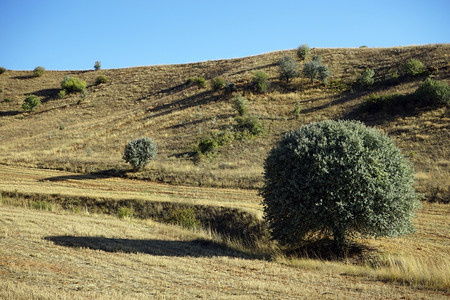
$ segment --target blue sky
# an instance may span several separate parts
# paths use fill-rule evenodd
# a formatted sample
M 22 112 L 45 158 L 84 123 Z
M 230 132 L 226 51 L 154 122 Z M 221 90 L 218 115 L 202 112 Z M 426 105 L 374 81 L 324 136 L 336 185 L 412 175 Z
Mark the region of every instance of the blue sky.
M 293 49 L 304 43 L 312 47 L 357 47 L 364 45 L 371 47 L 383 47 L 446 43 L 450 43 L 450 0 L 401 0 L 347 1 L 343 0 L 317 1 L 244 1 L 216 1 L 212 0 L 178 1 L 171 0 L 159 1 L 140 1 L 136 0 L 114 1 L 78 0 L 74 1 L 58 0 L 0 0 L 0 66 L 15 70 L 31 70 L 38 66 L 42 66 L 49 70 L 73 70 L 92 69 L 96 60 L 100 61 L 103 69 L 192 62 L 249 56 L 277 50 Z

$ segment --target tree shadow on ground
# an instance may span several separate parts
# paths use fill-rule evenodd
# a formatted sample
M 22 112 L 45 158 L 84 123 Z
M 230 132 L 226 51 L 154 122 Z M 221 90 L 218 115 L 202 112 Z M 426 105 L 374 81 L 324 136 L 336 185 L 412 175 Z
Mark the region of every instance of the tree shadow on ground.
M 250 255 L 228 247 L 219 243 L 202 239 L 198 239 L 190 241 L 179 241 L 148 239 L 129 239 L 115 238 L 95 237 L 77 236 L 64 235 L 60 236 L 50 236 L 43 238 L 57 245 L 74 248 L 86 248 L 94 250 L 99 250 L 107 252 L 132 253 L 140 253 L 158 256 L 185 257 L 206 257 L 223 256 L 245 258 L 252 258 Z
M 124 177 L 126 173 L 128 170 L 109 169 L 107 170 L 103 170 L 95 172 L 93 172 L 85 174 L 78 174 L 59 176 L 50 177 L 39 180 L 41 181 L 56 181 L 77 180 L 88 180 L 103 179 L 117 177 Z
M 48 89 L 44 89 L 34 92 L 33 94 L 41 98 L 41 103 L 44 104 L 50 101 L 51 100 L 56 99 L 60 89 L 54 88 L 50 88 Z
M 14 116 L 23 113 L 19 111 L 0 111 L 0 117 L 10 116 Z

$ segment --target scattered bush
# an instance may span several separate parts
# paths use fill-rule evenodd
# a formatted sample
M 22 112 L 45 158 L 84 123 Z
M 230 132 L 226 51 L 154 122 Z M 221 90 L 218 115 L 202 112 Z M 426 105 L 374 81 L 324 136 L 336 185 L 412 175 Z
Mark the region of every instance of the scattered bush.
M 353 236 L 395 236 L 408 233 L 413 231 L 412 217 L 420 202 L 413 186 L 414 177 L 413 170 L 409 162 L 401 153 L 388 136 L 359 122 L 349 121 L 328 121 L 310 123 L 296 131 L 287 133 L 270 152 L 264 163 L 264 185 L 261 191 L 263 198 L 264 213 L 274 239 L 285 245 L 296 247 L 302 243 L 315 240 L 332 238 L 336 249 L 340 252 Z
M 313 60 L 314 61 L 310 61 L 305 64 L 303 70 L 303 75 L 311 80 L 311 84 L 313 82 L 319 72 L 319 67 L 322 65 L 318 62 Z
M 30 95 L 26 97 L 22 105 L 22 109 L 26 111 L 30 111 L 41 104 L 40 98 L 35 95 Z
M 351 85 L 347 84 L 346 82 L 335 80 L 331 80 L 328 85 L 328 86 L 333 92 L 338 93 L 343 93 L 348 91 L 351 90 Z
M 170 222 L 171 223 L 178 225 L 185 228 L 192 229 L 196 230 L 195 229 L 199 228 L 200 224 L 200 220 L 196 217 L 196 214 L 194 208 L 190 207 L 188 208 L 176 208 L 171 211 Z
M 288 83 L 299 75 L 298 73 L 299 69 L 298 63 L 291 57 L 292 56 L 287 55 L 280 59 L 278 63 L 280 71 L 280 80 L 285 80 L 287 84 Z
M 66 90 L 60 90 L 57 95 L 58 98 L 61 99 L 65 97 L 67 93 Z
M 240 132 L 241 133 L 245 135 L 255 136 L 259 135 L 263 133 L 263 128 L 262 124 L 258 118 L 254 116 L 239 116 L 235 118 L 235 119 L 237 123 L 237 128 Z
M 312 57 L 312 61 L 315 61 L 319 63 L 320 64 L 322 64 L 322 59 L 321 55 L 313 55 Z
M 52 209 L 52 203 L 51 203 L 47 201 L 35 201 L 31 203 L 31 207 L 34 209 L 47 211 L 51 211 Z
M 426 70 L 426 67 L 420 60 L 413 58 L 409 60 L 404 64 L 404 70 L 407 75 L 415 76 L 423 74 Z
M 72 77 L 68 75 L 66 75 L 61 83 L 61 88 L 65 90 L 66 90 L 67 93 L 72 93 L 81 92 L 86 89 L 86 82 L 75 77 Z
M 105 75 L 101 75 L 97 77 L 95 81 L 95 85 L 97 85 L 105 83 L 109 82 L 108 81 L 108 79 Z
M 221 90 L 225 88 L 226 84 L 226 82 L 223 78 L 219 77 L 215 77 L 212 81 L 212 89 L 215 91 Z
M 200 88 L 206 88 L 206 79 L 203 77 L 191 77 L 187 80 L 186 84 L 191 85 L 189 84 L 194 84 L 198 86 Z
M 2 67 L 0 67 L 0 74 L 2 74 L 6 72 L 6 68 Z
M 415 92 L 415 96 L 419 102 L 425 105 L 446 105 L 450 104 L 450 86 L 445 82 L 436 81 L 428 78 L 424 81 L 423 81 Z
M 123 155 L 123 158 L 126 162 L 131 164 L 135 171 L 142 169 L 152 160 L 156 157 L 157 151 L 157 146 L 151 138 L 145 137 L 143 138 L 137 139 L 129 142 L 125 148 Z
M 134 209 L 133 208 L 123 207 L 119 207 L 118 212 L 118 217 L 121 219 L 129 219 L 133 218 L 134 213 Z
M 310 53 L 310 49 L 308 45 L 307 44 L 303 44 L 297 48 L 297 55 L 301 60 L 305 60 Z
M 237 91 L 237 87 L 235 83 L 230 82 L 225 85 L 225 89 L 224 87 L 226 93 L 230 94 Z
M 240 116 L 243 116 L 247 111 L 247 102 L 246 98 L 240 95 L 236 95 L 233 100 L 232 103 L 233 108 L 237 111 Z
M 301 113 L 301 105 L 299 100 L 295 105 L 294 108 L 293 113 L 296 120 L 300 119 Z
M 101 69 L 101 62 L 100 61 L 96 61 L 94 65 L 94 69 L 97 71 Z
M 325 85 L 328 83 L 328 79 L 331 75 L 331 73 L 329 70 L 328 66 L 322 65 L 318 67 L 318 72 L 317 76 L 320 81 Z
M 41 66 L 36 67 L 33 71 L 33 76 L 38 77 L 42 76 L 45 72 L 45 68 Z
M 366 69 L 361 75 L 358 80 L 357 83 L 360 88 L 367 88 L 372 86 L 374 82 L 374 78 L 375 73 L 373 69 Z
M 202 153 L 202 154 L 213 153 L 217 152 L 219 145 L 218 141 L 213 137 L 208 137 L 201 140 L 200 141 L 198 145 L 198 151 Z
M 269 84 L 268 76 L 267 74 L 261 71 L 256 71 L 252 80 L 252 86 L 255 91 L 259 93 L 263 93 L 267 92 L 270 82 Z

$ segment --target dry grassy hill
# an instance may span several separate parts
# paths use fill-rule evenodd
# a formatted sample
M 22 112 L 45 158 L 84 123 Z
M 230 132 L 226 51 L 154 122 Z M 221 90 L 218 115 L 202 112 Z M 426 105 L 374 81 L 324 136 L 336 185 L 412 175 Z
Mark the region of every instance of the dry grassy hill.
M 124 176 L 181 184 L 252 188 L 260 186 L 263 161 L 267 153 L 282 133 L 313 121 L 344 118 L 359 119 L 388 133 L 411 159 L 416 167 L 418 189 L 434 199 L 448 200 L 449 184 L 449 116 L 447 108 L 427 110 L 419 109 L 392 115 L 384 113 L 374 114 L 359 113 L 358 108 L 369 93 L 412 93 L 425 77 L 408 78 L 393 84 L 378 84 L 373 89 L 342 92 L 342 88 L 351 85 L 366 68 L 373 68 L 380 83 L 412 57 L 421 60 L 435 79 L 448 81 L 450 74 L 449 60 L 450 44 L 373 49 L 368 48 L 350 49 L 312 49 L 312 55 L 321 55 L 323 63 L 329 66 L 332 73 L 331 86 L 325 87 L 318 81 L 313 83 L 301 76 L 288 85 L 279 82 L 277 60 L 287 54 L 296 57 L 295 50 L 282 51 L 244 58 L 179 65 L 168 65 L 94 71 L 46 71 L 42 77 L 33 77 L 31 71 L 8 71 L 0 76 L 0 100 L 8 99 L 0 103 L 0 163 L 6 164 L 60 169 L 85 173 L 112 169 Z M 259 116 L 265 129 L 263 136 L 250 139 L 236 140 L 220 149 L 216 155 L 194 163 L 190 155 L 201 138 L 234 126 L 236 113 L 232 108 L 230 95 L 185 84 L 188 77 L 204 76 L 209 81 L 218 76 L 237 84 L 238 91 L 249 100 L 249 114 Z M 159 145 L 159 156 L 144 172 L 127 174 L 128 167 L 120 158 L 127 141 L 144 136 L 150 136 Z M 87 97 L 83 101 L 78 93 L 60 99 L 56 98 L 64 75 L 76 76 L 88 83 Z M 270 91 L 265 94 L 254 93 L 247 87 L 256 70 L 267 72 L 272 83 Z M 39 95 L 43 104 L 31 113 L 24 113 L 20 106 L 27 94 Z M 294 119 L 292 112 L 297 101 L 301 103 L 302 112 L 299 120 Z M 107 84 L 94 85 L 95 80 L 101 74 L 110 78 Z

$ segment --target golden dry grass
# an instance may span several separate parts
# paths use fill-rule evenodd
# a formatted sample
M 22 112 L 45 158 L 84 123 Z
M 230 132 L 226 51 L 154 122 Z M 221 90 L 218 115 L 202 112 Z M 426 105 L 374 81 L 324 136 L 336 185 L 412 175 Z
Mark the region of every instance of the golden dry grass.
M 186 231 L 174 226 L 164 225 L 150 221 L 124 220 L 102 215 L 69 214 L 64 212 L 46 212 L 2 205 L 0 211 L 0 299 L 149 299 L 172 299 L 187 298 L 222 299 L 293 299 L 297 298 L 320 299 L 443 299 L 449 296 L 445 292 L 380 282 L 365 274 L 355 275 L 345 271 L 345 264 L 334 270 L 322 262 L 323 267 L 314 268 L 259 259 L 233 248 L 207 241 L 211 238 L 207 233 Z
M 13 101 L 0 103 L 0 163 L 59 169 L 81 172 L 128 168 L 121 159 L 121 153 L 127 141 L 147 135 L 155 140 L 159 147 L 159 155 L 144 173 L 126 175 L 134 177 L 179 184 L 253 188 L 261 185 L 262 164 L 267 153 L 282 133 L 313 121 L 342 118 L 358 118 L 385 131 L 392 136 L 406 153 L 414 153 L 413 161 L 420 176 L 417 188 L 431 196 L 438 186 L 443 198 L 450 188 L 447 180 L 449 171 L 448 130 L 448 110 L 440 109 L 397 116 L 376 116 L 350 115 L 369 93 L 408 93 L 413 91 L 424 78 L 420 77 L 367 91 L 339 94 L 316 82 L 312 84 L 305 78 L 297 78 L 288 87 L 279 82 L 276 61 L 286 53 L 295 57 L 294 49 L 237 59 L 212 61 L 191 64 L 155 66 L 99 71 L 47 71 L 41 78 L 29 77 L 32 71 L 8 71 L 0 76 L 0 101 L 8 97 Z M 433 71 L 435 79 L 448 81 L 450 70 L 449 66 L 450 44 L 411 47 L 344 49 L 312 49 L 312 54 L 321 55 L 323 63 L 329 66 L 335 82 L 350 84 L 367 68 L 374 68 L 378 81 L 393 70 L 400 70 L 402 64 L 411 58 L 418 58 Z M 220 131 L 233 125 L 235 113 L 231 107 L 229 96 L 185 84 L 188 77 L 204 76 L 208 81 L 217 76 L 238 84 L 239 91 L 249 99 L 249 113 L 259 116 L 266 130 L 265 136 L 250 140 L 236 141 L 220 149 L 216 157 L 196 165 L 184 155 L 192 151 L 200 138 L 214 131 Z M 63 99 L 55 99 L 64 75 L 76 76 L 88 82 L 88 96 L 79 105 L 80 95 L 70 95 Z M 263 95 L 255 94 L 245 88 L 257 69 L 266 72 L 272 82 L 272 91 Z M 45 103 L 32 113 L 23 113 L 20 105 L 28 93 L 38 94 Z M 302 109 L 301 118 L 295 121 L 292 113 L 294 106 L 299 100 Z M 102 73 L 110 79 L 108 83 L 94 86 L 95 78 Z

